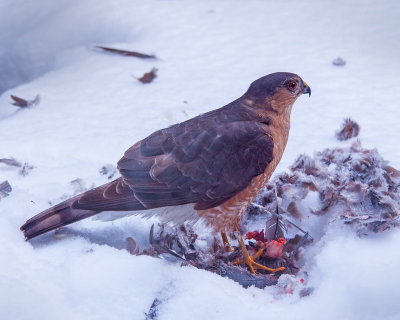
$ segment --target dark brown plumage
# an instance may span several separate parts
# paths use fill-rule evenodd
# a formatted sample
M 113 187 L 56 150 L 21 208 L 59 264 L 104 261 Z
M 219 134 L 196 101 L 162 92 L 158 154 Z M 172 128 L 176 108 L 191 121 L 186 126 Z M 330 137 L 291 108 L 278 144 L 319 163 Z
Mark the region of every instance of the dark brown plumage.
M 28 220 L 21 228 L 24 232 L 26 238 L 30 239 L 49 231 L 91 216 L 103 211 L 132 211 L 191 204 L 200 217 L 204 218 L 219 231 L 231 230 L 251 200 L 255 198 L 259 190 L 265 185 L 281 157 L 287 141 L 291 107 L 301 93 L 311 93 L 310 89 L 297 75 L 289 73 L 274 73 L 256 80 L 242 97 L 221 108 L 204 114 L 179 124 L 157 131 L 128 149 L 118 164 L 121 177 L 109 183 L 81 194 L 50 208 Z

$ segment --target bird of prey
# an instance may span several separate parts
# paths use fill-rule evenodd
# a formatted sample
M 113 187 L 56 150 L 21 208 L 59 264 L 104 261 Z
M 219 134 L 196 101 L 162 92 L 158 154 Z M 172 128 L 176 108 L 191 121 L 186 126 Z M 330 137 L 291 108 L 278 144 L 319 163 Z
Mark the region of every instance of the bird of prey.
M 129 148 L 118 163 L 118 167 L 121 177 L 111 182 L 83 193 L 50 208 L 29 219 L 21 228 L 27 240 L 58 228 L 97 214 L 104 211 L 144 211 L 146 216 L 158 214 L 163 221 L 203 220 L 216 231 L 221 232 L 224 243 L 227 244 L 226 232 L 238 231 L 238 224 L 244 211 L 267 183 L 283 154 L 289 135 L 291 109 L 297 98 L 302 94 L 311 94 L 311 88 L 297 75 L 292 73 L 278 72 L 263 77 L 253 82 L 245 93 L 238 99 L 222 107 L 175 125 L 157 131 Z M 253 273 L 256 267 L 274 272 L 284 268 L 272 269 L 257 263 L 249 255 L 239 232 L 239 244 L 245 260 Z M 154 210 L 154 208 L 169 207 L 169 210 Z

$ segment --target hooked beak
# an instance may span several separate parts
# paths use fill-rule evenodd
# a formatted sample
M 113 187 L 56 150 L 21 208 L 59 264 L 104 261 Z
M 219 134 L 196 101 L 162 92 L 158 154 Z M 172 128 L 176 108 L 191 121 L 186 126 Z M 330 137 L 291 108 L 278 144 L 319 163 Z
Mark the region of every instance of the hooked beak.
M 306 82 L 303 82 L 304 87 L 303 92 L 303 94 L 309 94 L 309 98 L 311 95 L 311 89 L 307 84 Z

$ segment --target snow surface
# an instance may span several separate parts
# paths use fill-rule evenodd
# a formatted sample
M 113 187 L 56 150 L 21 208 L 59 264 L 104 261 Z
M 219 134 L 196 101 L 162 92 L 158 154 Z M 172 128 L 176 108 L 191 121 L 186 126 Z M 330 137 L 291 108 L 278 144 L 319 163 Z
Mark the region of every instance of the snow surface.
M 289 142 L 277 172 L 285 170 L 297 155 L 340 145 L 333 135 L 345 116 L 360 122 L 363 147 L 375 147 L 395 167 L 400 168 L 400 150 L 397 146 L 400 135 L 400 92 L 398 88 L 400 33 L 398 20 L 400 5 L 399 1 L 205 1 L 86 1 L 70 0 L 25 2 L 2 0 L 0 4 L 0 92 L 5 90 L 0 97 L 0 158 L 12 157 L 37 167 L 26 176 L 20 176 L 15 168 L 0 166 L 0 181 L 8 180 L 13 188 L 11 195 L 0 201 L 0 318 L 8 319 L 144 319 L 154 299 L 162 299 L 157 319 L 279 319 L 400 319 L 400 308 L 397 290 L 400 286 L 399 230 L 360 240 L 346 228 L 331 228 L 310 254 L 307 283 L 298 284 L 294 294 L 281 294 L 279 288 L 245 289 L 233 281 L 205 271 L 145 256 L 134 256 L 119 248 L 127 236 L 133 236 L 143 245 L 152 222 L 133 216 L 111 222 L 83 221 L 72 227 L 103 241 L 87 241 L 88 237 L 76 237 L 55 241 L 48 237 L 33 244 L 25 242 L 19 227 L 26 219 L 73 193 L 72 179 L 81 178 L 88 188 L 107 181 L 98 171 L 103 165 L 116 163 L 128 147 L 155 130 L 221 106 L 240 96 L 252 81 L 270 72 L 287 71 L 298 73 L 312 88 L 312 98 L 301 97 L 294 107 Z M 160 59 L 155 61 L 116 56 L 92 50 L 96 44 L 156 54 Z M 39 92 L 42 102 L 34 108 L 21 111 L 9 104 L 11 94 L 32 99 Z M 131 76 L 140 76 L 153 67 L 159 68 L 159 74 L 153 83 L 144 86 Z M 315 287 L 311 296 L 300 298 L 297 294 L 301 287 Z M 348 62 L 345 67 L 334 67 L 331 62 L 340 55 Z

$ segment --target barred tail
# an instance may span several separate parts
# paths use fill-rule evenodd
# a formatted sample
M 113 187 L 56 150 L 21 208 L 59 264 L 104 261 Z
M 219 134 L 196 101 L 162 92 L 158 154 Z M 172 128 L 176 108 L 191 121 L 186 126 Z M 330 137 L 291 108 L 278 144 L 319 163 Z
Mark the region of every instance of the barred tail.
M 97 214 L 99 211 L 86 210 L 78 209 L 73 209 L 72 205 L 76 198 L 74 197 L 63 202 L 40 213 L 30 219 L 20 228 L 24 233 L 26 240 L 29 240 L 40 235 L 63 226 L 64 226 Z

